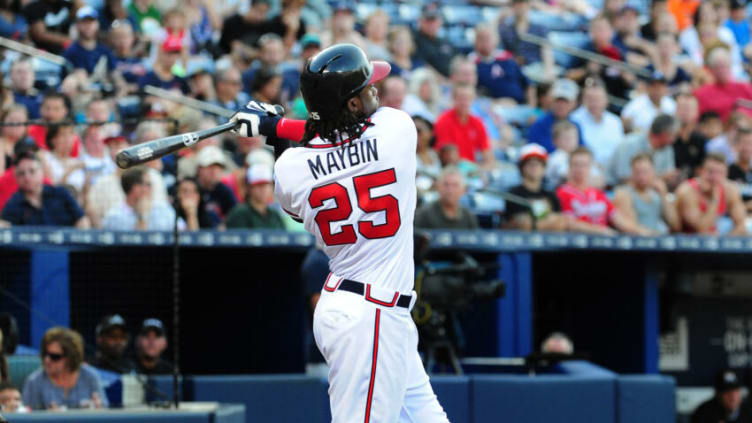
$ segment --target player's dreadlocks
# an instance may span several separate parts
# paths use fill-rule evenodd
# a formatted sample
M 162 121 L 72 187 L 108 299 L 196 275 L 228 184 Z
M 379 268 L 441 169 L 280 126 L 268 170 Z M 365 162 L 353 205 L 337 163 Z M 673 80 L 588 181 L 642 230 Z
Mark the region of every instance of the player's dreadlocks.
M 350 140 L 357 139 L 367 127 L 374 125 L 364 116 L 357 116 L 350 111 L 345 108 L 336 119 L 318 120 L 309 118 L 306 122 L 305 127 L 305 132 L 301 143 L 304 147 L 314 138 L 319 137 L 333 143 L 341 142 L 345 141 L 342 134 L 346 134 Z

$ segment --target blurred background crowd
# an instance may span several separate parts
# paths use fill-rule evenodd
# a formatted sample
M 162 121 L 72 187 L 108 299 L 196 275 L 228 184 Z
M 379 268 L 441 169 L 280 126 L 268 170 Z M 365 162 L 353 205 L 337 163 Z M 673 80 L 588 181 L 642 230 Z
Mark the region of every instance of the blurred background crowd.
M 298 77 L 307 59 L 331 44 L 347 42 L 361 46 L 372 59 L 388 60 L 393 73 L 378 86 L 382 105 L 402 109 L 413 117 L 418 131 L 417 146 L 419 206 L 415 225 L 428 228 L 488 228 L 652 235 L 672 233 L 746 234 L 752 203 L 752 88 L 749 71 L 752 48 L 748 9 L 744 0 L 693 1 L 689 0 L 448 0 L 436 3 L 402 1 L 246 0 L 215 2 L 204 0 L 5 0 L 0 3 L 0 35 L 62 57 L 61 64 L 5 48 L 0 66 L 3 77 L 0 120 L 0 204 L 2 225 L 52 225 L 121 230 L 170 230 L 177 218 L 179 229 L 271 228 L 303 230 L 274 205 L 272 181 L 273 157 L 262 140 L 221 135 L 141 168 L 121 171 L 112 159 L 124 147 L 167 135 L 216 126 L 250 99 L 285 105 L 287 116 L 305 120 L 307 112 L 299 94 Z M 216 105 L 224 117 L 165 98 L 165 91 Z

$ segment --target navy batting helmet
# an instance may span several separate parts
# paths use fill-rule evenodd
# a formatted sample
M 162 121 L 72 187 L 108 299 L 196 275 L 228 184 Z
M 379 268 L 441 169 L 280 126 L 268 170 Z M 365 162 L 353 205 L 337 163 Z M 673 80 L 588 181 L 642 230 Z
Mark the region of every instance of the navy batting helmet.
M 390 72 L 390 65 L 382 61 L 376 61 L 370 62 L 363 51 L 358 47 L 352 44 L 337 44 L 321 51 L 308 61 L 300 77 L 300 90 L 311 119 L 315 120 L 336 118 L 341 112 L 347 100 L 358 94 L 365 87 L 386 77 Z

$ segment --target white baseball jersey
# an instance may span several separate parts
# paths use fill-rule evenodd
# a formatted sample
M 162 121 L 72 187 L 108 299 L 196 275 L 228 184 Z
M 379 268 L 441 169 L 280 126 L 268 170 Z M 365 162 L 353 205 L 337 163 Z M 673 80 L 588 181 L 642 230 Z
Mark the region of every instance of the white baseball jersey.
M 330 258 L 329 268 L 332 272 L 345 278 L 406 293 L 412 291 L 414 274 L 413 253 L 413 223 L 416 204 L 416 129 L 411 117 L 402 111 L 382 106 L 369 118 L 372 125 L 365 130 L 359 139 L 348 142 L 344 147 L 318 138 L 311 141 L 308 147 L 287 149 L 275 163 L 275 194 L 283 209 L 294 218 L 303 222 L 306 229 L 316 237 L 317 243 Z

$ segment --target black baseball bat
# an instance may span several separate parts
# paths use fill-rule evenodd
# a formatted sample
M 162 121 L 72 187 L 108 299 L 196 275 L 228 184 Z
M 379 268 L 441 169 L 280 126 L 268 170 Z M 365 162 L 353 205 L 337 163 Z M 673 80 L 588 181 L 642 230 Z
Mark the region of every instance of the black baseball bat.
M 235 128 L 237 124 L 236 122 L 227 122 L 227 123 L 211 128 L 162 138 L 129 147 L 118 153 L 116 160 L 118 166 L 124 169 L 156 159 L 164 156 L 186 147 L 190 146 L 204 139 L 226 132 Z

